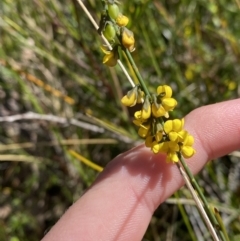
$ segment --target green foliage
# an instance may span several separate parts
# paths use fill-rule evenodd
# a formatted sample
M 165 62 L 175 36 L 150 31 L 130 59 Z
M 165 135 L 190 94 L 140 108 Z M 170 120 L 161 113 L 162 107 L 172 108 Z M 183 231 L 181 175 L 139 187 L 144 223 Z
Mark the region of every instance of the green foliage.
M 39 240 L 43 235 L 59 218 L 62 214 L 84 191 L 98 174 L 69 155 L 68 150 L 72 149 L 101 166 L 105 166 L 113 157 L 135 145 L 138 137 L 135 128 L 131 123 L 133 113 L 121 105 L 120 98 L 131 88 L 119 68 L 109 69 L 102 64 L 101 39 L 89 21 L 75 1 L 42 0 L 38 1 L 16 0 L 2 0 L 0 7 L 1 11 L 0 22 L 0 116 L 16 115 L 30 111 L 46 115 L 50 114 L 70 120 L 74 118 L 97 127 L 99 131 L 79 127 L 68 122 L 64 124 L 36 119 L 0 123 L 0 150 L 2 158 L 0 164 L 0 212 L 0 233 L 0 240 Z M 197 0 L 169 1 L 134 0 L 121 2 L 120 9 L 130 20 L 128 27 L 134 32 L 136 49 L 133 56 L 140 71 L 151 89 L 160 84 L 171 85 L 179 104 L 173 117 L 180 117 L 200 106 L 238 97 L 240 78 L 239 58 L 240 50 L 240 6 L 239 1 L 228 0 L 215 1 Z M 238 240 L 237 235 L 240 231 L 239 222 L 239 156 L 228 156 L 209 164 L 202 173 L 199 182 L 204 188 L 207 196 L 219 209 L 226 223 L 231 240 Z M 145 235 L 147 240 L 166 240 L 166 235 L 174 240 L 199 240 L 193 236 L 200 232 L 203 240 L 208 240 L 197 216 L 195 206 L 187 204 L 188 192 L 182 188 L 181 195 L 187 198 L 181 201 L 182 209 L 166 202 L 156 212 Z M 101 1 L 84 1 L 96 20 L 100 20 Z M 97 137 L 95 144 L 79 144 L 78 140 L 89 140 Z M 115 144 L 106 144 L 102 141 L 108 138 L 116 140 Z M 74 140 L 69 144 L 64 144 L 64 140 Z M 21 161 L 20 156 L 26 156 L 25 161 Z M 183 221 L 188 217 L 191 224 Z M 12 160 L 6 162 L 7 157 Z

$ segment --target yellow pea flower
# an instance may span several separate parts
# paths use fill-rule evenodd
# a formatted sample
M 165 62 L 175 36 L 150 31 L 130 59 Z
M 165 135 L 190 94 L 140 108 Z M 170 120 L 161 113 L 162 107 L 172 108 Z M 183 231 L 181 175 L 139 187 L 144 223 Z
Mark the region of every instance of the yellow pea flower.
M 164 130 L 168 135 L 171 131 L 175 132 L 179 132 L 183 129 L 184 123 L 184 119 L 175 119 L 173 120 L 169 120 L 164 123 Z
M 128 91 L 127 95 L 123 96 L 122 100 L 121 98 L 121 103 L 126 106 L 132 107 L 133 106 L 137 103 L 138 97 L 138 88 L 137 86 L 135 87 L 129 91 Z
M 160 106 L 158 108 L 154 102 L 152 105 L 152 112 L 154 116 L 158 118 L 159 117 L 165 116 L 167 112 L 166 111 L 162 105 L 158 105 Z
M 176 152 L 169 152 L 167 155 L 167 162 L 170 162 L 177 163 L 179 160 Z
M 167 85 L 162 85 L 164 86 L 158 86 L 157 90 L 157 94 L 160 95 L 162 95 L 163 98 L 170 98 L 172 95 L 172 89 L 171 87 Z
M 169 120 L 164 123 L 164 130 L 166 134 L 168 134 L 170 140 L 174 142 L 183 142 L 186 135 L 185 132 L 187 131 L 183 130 L 184 123 L 184 119 L 175 119 L 173 120 Z
M 167 112 L 170 111 L 171 111 L 176 107 L 177 103 L 177 101 L 173 98 L 163 98 L 162 100 L 162 104 L 164 108 Z
M 126 28 L 124 28 L 122 34 L 122 42 L 123 46 L 129 50 L 130 52 L 134 51 L 134 45 L 135 41 L 133 32 Z
M 196 152 L 194 148 L 190 146 L 184 146 L 181 148 L 181 152 L 184 158 L 189 158 L 193 156 Z
M 163 116 L 167 118 L 169 117 L 169 116 L 168 112 L 173 110 L 176 106 L 177 105 L 177 101 L 173 98 L 171 98 L 172 94 L 172 90 L 170 86 L 166 85 L 162 85 L 164 86 L 158 86 L 157 91 L 157 97 L 156 95 L 153 101 L 152 108 L 153 115 L 156 117 L 160 117 Z
M 125 27 L 128 23 L 129 21 L 128 17 L 127 17 L 124 15 L 120 13 L 116 19 L 116 21 L 117 25 L 121 27 Z
M 181 150 L 182 155 L 186 158 L 189 158 L 193 156 L 196 152 L 194 148 L 192 146 L 194 143 L 194 137 L 190 135 L 187 131 L 184 130 L 183 133 L 183 140 Z
M 155 135 L 155 139 L 158 143 L 159 142 L 162 140 L 163 136 L 163 132 L 162 131 L 158 131 Z
M 156 154 L 159 153 L 162 148 L 162 147 L 164 144 L 164 142 L 159 144 L 159 142 L 158 144 L 155 140 L 152 144 L 151 149 L 153 152 L 154 153 Z
M 169 148 L 168 147 L 168 142 L 165 142 L 159 143 L 156 141 L 155 140 L 152 144 L 152 148 L 151 148 L 154 153 L 156 154 L 162 152 L 160 153 L 165 153 L 167 154 Z
M 138 103 L 142 103 L 143 101 L 143 99 L 145 94 L 139 87 L 138 89 L 137 102 Z
M 148 147 L 152 147 L 153 143 L 153 141 L 154 137 L 150 135 L 148 135 L 145 140 L 145 146 Z
M 111 67 L 115 66 L 117 63 L 118 58 L 119 58 L 117 49 L 114 48 L 113 50 L 108 50 L 104 47 L 102 45 L 101 49 L 105 55 L 103 59 L 103 63 L 108 66 Z
M 146 124 L 148 125 L 141 125 L 138 131 L 139 136 L 143 138 L 145 138 L 149 135 L 150 125 L 151 124 Z
M 138 120 L 142 121 L 143 123 L 142 115 L 142 111 L 140 110 L 141 111 L 136 111 L 134 114 L 135 119 Z M 144 121 L 145 121 L 145 120 L 144 119 Z
M 140 118 L 145 119 L 149 119 L 151 115 L 151 106 L 150 102 L 148 98 L 145 98 L 143 105 L 141 115 L 142 113 L 142 117 Z

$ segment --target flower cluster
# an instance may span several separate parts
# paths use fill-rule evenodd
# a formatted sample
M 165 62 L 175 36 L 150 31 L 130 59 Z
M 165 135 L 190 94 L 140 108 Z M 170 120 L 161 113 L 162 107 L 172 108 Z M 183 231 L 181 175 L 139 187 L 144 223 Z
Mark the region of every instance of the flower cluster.
M 126 16 L 121 13 L 118 6 L 114 0 L 105 0 L 106 4 L 106 10 L 102 14 L 100 22 L 100 26 L 98 32 L 103 34 L 106 39 L 110 42 L 112 46 L 111 50 L 104 47 L 102 49 L 105 55 L 103 59 L 103 63 L 111 67 L 115 66 L 119 57 L 118 51 L 118 47 L 125 48 L 131 52 L 135 50 L 135 41 L 133 32 L 129 30 L 126 26 L 130 20 Z M 117 37 L 117 44 L 116 41 L 116 35 Z
M 167 85 L 158 86 L 156 95 L 146 96 L 139 86 L 135 87 L 131 90 L 123 97 L 121 101 L 124 105 L 129 107 L 133 106 L 137 103 L 142 103 L 142 109 L 135 112 L 134 117 L 133 123 L 139 127 L 138 132 L 139 136 L 145 139 L 145 145 L 151 149 L 155 153 L 167 153 L 167 161 L 178 162 L 179 158 L 178 155 L 181 153 L 185 158 L 189 158 L 193 156 L 195 152 L 194 148 L 192 146 L 194 142 L 194 138 L 187 131 L 183 129 L 184 125 L 184 119 L 178 119 L 163 121 L 163 118 L 169 118 L 169 111 L 171 111 L 177 106 L 177 102 L 172 96 L 172 91 L 171 87 Z
M 166 85 L 157 86 L 157 94 L 149 94 L 143 80 L 139 77 L 140 86 L 135 86 L 123 97 L 121 101 L 123 105 L 130 107 L 134 106 L 138 103 L 142 103 L 141 109 L 135 112 L 133 123 L 139 128 L 138 131 L 139 136 L 145 139 L 145 145 L 151 149 L 155 153 L 166 153 L 167 157 L 167 161 L 178 162 L 180 154 L 187 159 L 194 155 L 195 151 L 193 147 L 194 139 L 187 131 L 183 129 L 184 125 L 184 120 L 177 119 L 171 120 L 166 120 L 169 116 L 169 112 L 174 110 L 178 102 L 172 97 L 172 90 L 170 86 Z M 133 32 L 126 27 L 129 21 L 129 19 L 121 13 L 117 4 L 117 0 L 103 0 L 105 3 L 105 7 L 100 20 L 100 26 L 98 32 L 104 35 L 111 45 L 111 49 L 102 46 L 102 50 L 105 55 L 103 59 L 103 63 L 111 67 L 115 66 L 119 58 L 118 50 L 120 48 L 128 54 L 135 50 L 135 41 Z

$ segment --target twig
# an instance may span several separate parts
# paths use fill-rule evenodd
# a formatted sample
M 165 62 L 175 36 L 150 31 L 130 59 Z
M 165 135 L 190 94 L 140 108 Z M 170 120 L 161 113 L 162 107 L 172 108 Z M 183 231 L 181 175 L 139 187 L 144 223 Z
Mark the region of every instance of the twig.
M 183 177 L 185 181 L 186 185 L 191 193 L 192 196 L 198 208 L 200 213 L 201 213 L 202 217 L 204 220 L 212 236 L 214 241 L 219 241 L 219 239 L 211 222 L 202 204 L 202 203 L 198 197 L 187 175 L 183 168 L 183 167 L 179 161 L 177 164 L 177 165 L 179 169 L 181 174 Z
M 20 149 L 24 148 L 25 149 L 32 148 L 36 146 L 36 143 L 38 147 L 50 146 L 65 145 L 72 145 L 70 146 L 77 145 L 87 145 L 106 144 L 117 144 L 118 142 L 117 140 L 113 139 L 104 139 L 100 138 L 98 139 L 68 139 L 56 141 L 46 142 L 39 142 L 35 143 L 31 142 L 18 143 L 8 144 L 2 145 L 4 144 L 0 144 L 0 151 L 6 151 Z
M 53 122 L 61 124 L 68 124 L 72 125 L 88 130 L 95 132 L 103 133 L 104 132 L 104 128 L 99 127 L 95 125 L 87 123 L 74 119 L 73 118 L 69 119 L 62 117 L 55 116 L 51 114 L 40 114 L 32 112 L 26 112 L 28 113 L 14 115 L 10 116 L 0 117 L 0 122 L 13 122 L 21 120 L 33 120 L 33 119 L 49 121 L 49 122 Z
M 31 156 L 21 155 L 7 154 L 3 154 L 5 155 L 0 155 L 0 161 L 16 161 L 20 162 L 18 161 L 25 162 L 40 162 L 38 161 L 43 160 L 43 158 L 39 157 Z
M 83 2 L 81 0 L 77 0 L 77 1 L 85 13 L 88 17 L 91 22 L 97 31 L 99 28 L 99 27 L 95 20 L 93 18 L 88 10 L 85 6 Z M 133 88 L 135 85 L 135 84 L 125 68 L 120 59 L 117 60 L 117 61 L 120 67 L 124 73 L 128 80 L 132 86 Z M 112 50 L 112 46 L 111 45 L 108 41 L 103 35 L 104 34 L 101 34 L 101 38 L 102 38 L 104 42 L 110 50 Z

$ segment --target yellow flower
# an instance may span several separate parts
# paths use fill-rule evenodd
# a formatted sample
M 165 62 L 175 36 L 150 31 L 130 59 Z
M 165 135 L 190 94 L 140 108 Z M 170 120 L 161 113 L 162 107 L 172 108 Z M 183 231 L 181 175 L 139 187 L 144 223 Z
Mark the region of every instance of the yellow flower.
M 137 104 L 135 103 L 142 103 L 142 99 L 144 96 L 144 92 L 138 87 L 140 86 L 135 86 L 134 88 L 129 91 L 128 91 L 127 95 L 123 96 L 121 100 L 122 104 L 126 106 L 132 107 L 133 106 Z
M 122 104 L 126 106 L 132 107 L 133 106 L 137 103 L 138 99 L 138 88 L 137 86 L 132 89 L 133 90 L 128 91 L 127 95 L 123 96 L 123 98 L 121 100 Z
M 144 119 L 145 115 L 141 113 L 143 112 L 140 110 L 141 111 L 136 111 L 134 115 L 135 119 L 134 118 L 133 123 L 137 126 L 139 126 L 138 134 L 143 138 L 147 138 L 150 134 L 151 124 L 151 122 L 146 119 Z
M 166 111 L 162 105 L 155 106 L 157 105 L 154 103 L 152 105 L 152 112 L 155 117 L 160 117 L 165 116 L 167 112 Z
M 173 120 L 169 120 L 164 123 L 164 130 L 166 134 L 168 134 L 170 140 L 173 141 L 178 142 L 179 140 L 183 140 L 181 131 L 183 130 L 184 123 L 184 119 L 180 120 L 181 119 L 175 119 Z
M 155 135 L 153 136 L 154 135 L 150 135 L 150 130 L 146 138 L 145 142 L 145 146 L 148 147 L 153 148 L 153 146 L 160 142 L 161 141 L 162 141 L 163 136 L 163 132 L 161 131 L 157 131 Z
M 134 114 L 135 120 L 134 118 L 133 123 L 137 126 L 142 127 L 147 126 L 149 125 L 150 127 L 150 123 L 147 119 L 143 119 L 142 116 L 142 111 L 140 110 L 141 111 L 136 111 Z
M 129 21 L 128 17 L 127 17 L 124 15 L 123 15 L 120 13 L 116 19 L 116 21 L 117 25 L 121 27 L 125 27 L 128 23 Z
M 172 90 L 170 86 L 166 85 L 162 85 L 164 86 L 158 86 L 157 91 L 157 96 L 152 105 L 152 111 L 154 116 L 157 117 L 165 116 L 167 119 L 169 116 L 168 112 L 173 110 L 177 104 L 177 101 L 173 98 L 171 98 L 172 94 Z
M 181 131 L 182 143 L 181 148 L 181 152 L 183 156 L 183 157 L 188 158 L 192 157 L 196 152 L 194 148 L 192 146 L 194 143 L 194 137 L 189 134 L 186 130 L 182 130 L 184 131 Z
M 160 95 L 161 95 L 162 98 L 170 98 L 172 95 L 172 91 L 171 87 L 167 85 L 162 85 L 164 86 L 158 86 L 157 90 L 157 94 Z
M 177 163 L 179 160 L 176 152 L 169 152 L 167 155 L 167 162 L 172 162 L 175 163 L 173 162 Z
M 157 131 L 154 137 L 155 137 L 156 142 L 160 142 L 162 140 L 163 136 L 163 132 L 161 131 Z
M 148 98 L 145 98 L 143 105 L 141 114 L 142 114 L 141 118 L 143 119 L 147 119 L 150 118 L 151 114 L 151 107 L 150 102 Z
M 146 138 L 149 134 L 150 128 L 150 124 L 144 124 L 146 125 L 141 124 L 139 129 L 138 132 L 139 136 L 143 138 Z
M 141 111 L 136 111 L 134 114 L 135 119 L 139 121 L 145 122 L 147 120 L 143 119 L 142 118 L 142 111 L 140 110 Z
M 130 52 L 134 51 L 135 47 L 134 46 L 135 41 L 133 32 L 126 28 L 124 28 L 122 34 L 122 42 L 123 46 L 129 50 Z
M 150 135 L 148 135 L 145 140 L 145 145 L 146 147 L 150 147 L 151 148 L 153 144 L 154 137 Z
M 103 63 L 110 67 L 112 67 L 116 65 L 117 64 L 118 56 L 118 52 L 116 48 L 115 48 L 112 50 L 108 50 L 104 47 L 101 47 L 101 49 L 105 55 L 103 59 Z
M 133 123 L 138 126 L 142 124 L 142 123 L 147 121 L 151 116 L 151 106 L 149 100 L 146 98 L 144 101 L 143 105 L 142 110 L 137 111 L 134 113 L 135 121 L 134 119 Z
M 166 153 L 167 157 L 167 162 L 171 162 L 170 161 L 174 162 L 178 162 L 178 158 L 177 153 L 179 150 L 179 146 L 176 142 L 168 141 L 167 142 L 163 142 L 158 144 L 157 142 L 153 143 L 152 148 L 152 150 L 155 154 L 160 153 Z
M 137 102 L 138 103 L 142 103 L 143 101 L 144 95 L 145 95 L 143 91 L 139 88 L 138 89 Z

